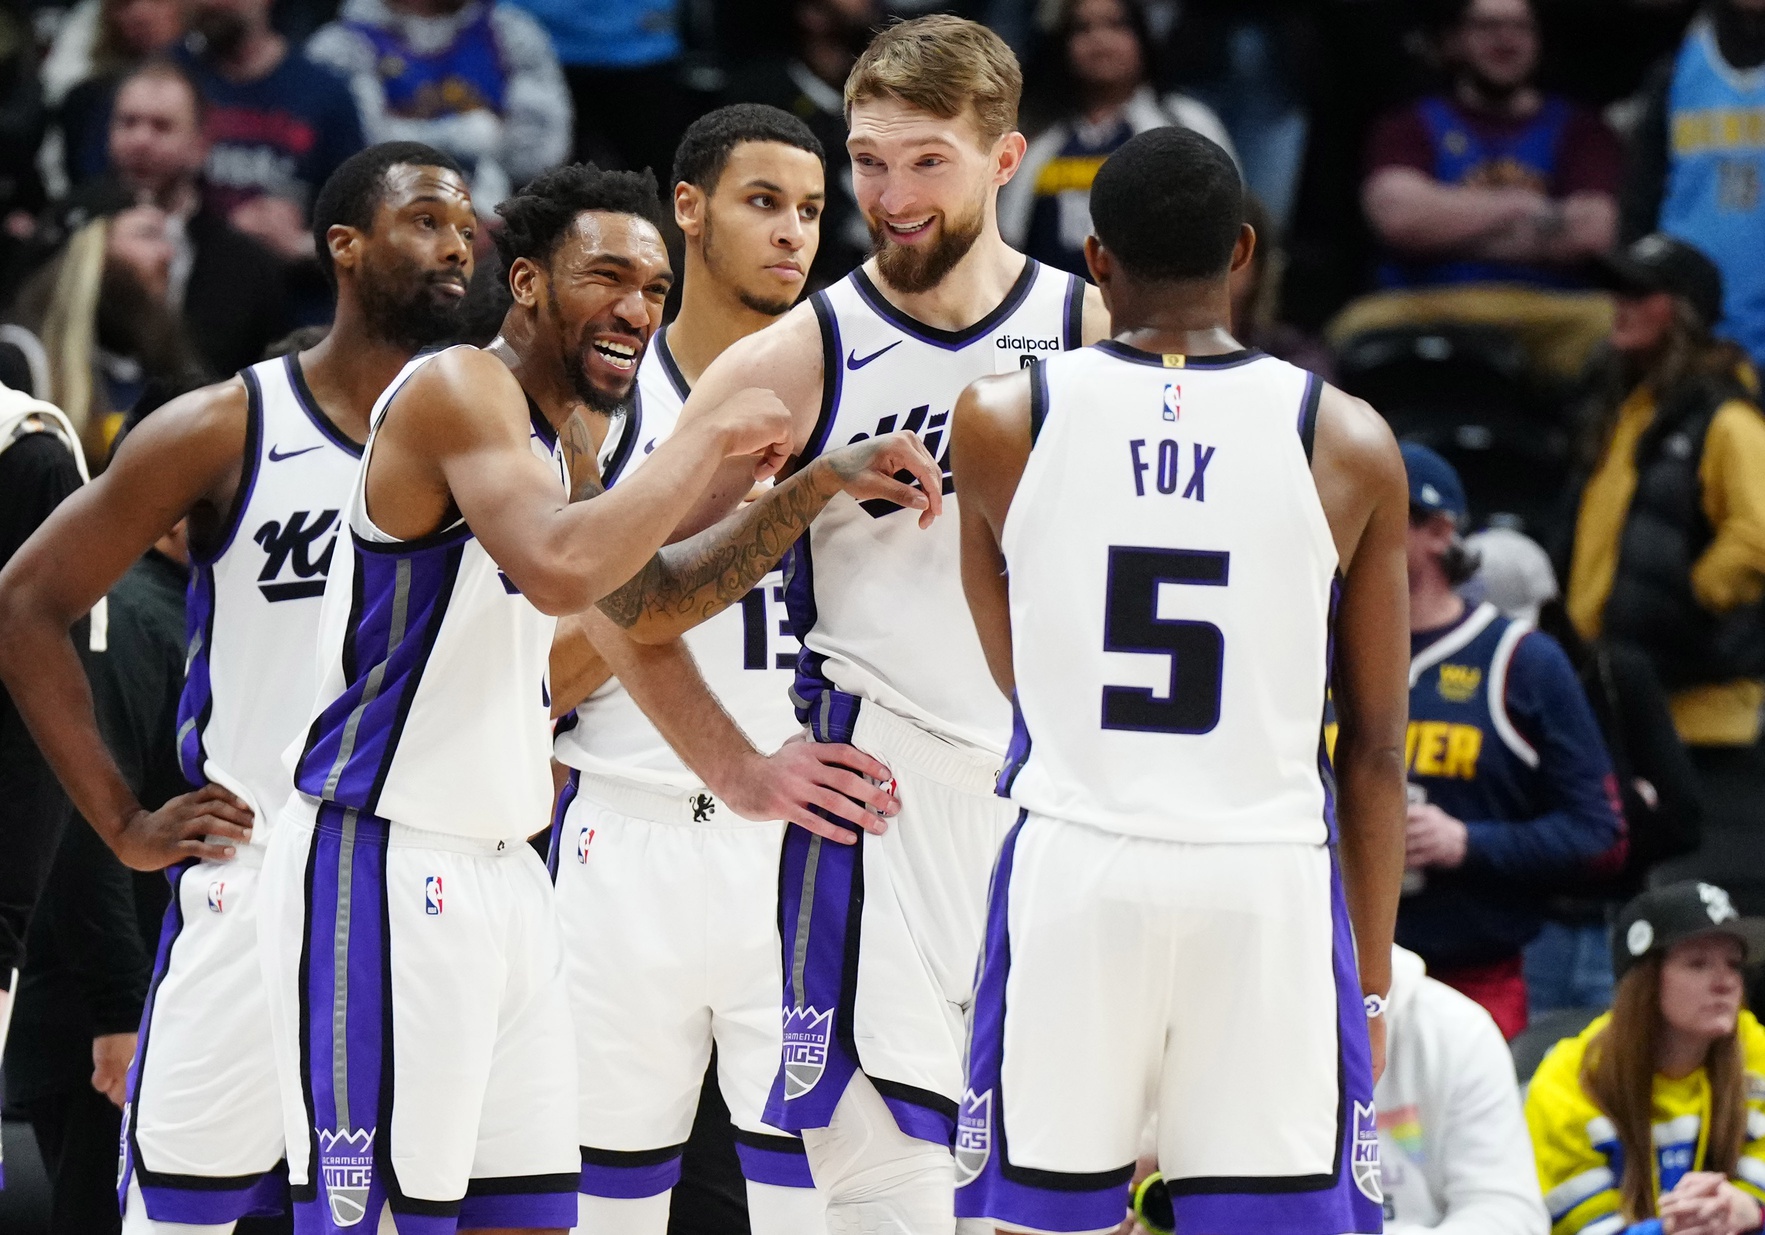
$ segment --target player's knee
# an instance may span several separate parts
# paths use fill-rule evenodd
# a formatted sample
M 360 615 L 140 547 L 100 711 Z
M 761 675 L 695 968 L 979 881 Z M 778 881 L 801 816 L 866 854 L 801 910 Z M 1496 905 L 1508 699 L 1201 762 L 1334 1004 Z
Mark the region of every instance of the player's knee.
M 635 1198 L 611 1198 L 578 1194 L 578 1224 L 575 1229 L 578 1235 L 665 1235 L 668 1225 L 671 1197 L 671 1190 L 647 1197 Z
M 824 1235 L 827 1230 L 827 1204 L 825 1194 L 815 1188 L 791 1187 L 748 1180 L 746 1187 L 750 1225 L 753 1235 Z

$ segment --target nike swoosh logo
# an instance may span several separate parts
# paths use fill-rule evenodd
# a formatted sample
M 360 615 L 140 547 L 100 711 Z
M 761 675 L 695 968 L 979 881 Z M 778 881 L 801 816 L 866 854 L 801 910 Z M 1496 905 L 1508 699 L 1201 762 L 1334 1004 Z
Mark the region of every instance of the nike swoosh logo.
M 278 448 L 274 446 L 270 449 L 268 456 L 270 462 L 279 462 L 323 448 L 316 445 L 311 447 L 278 454 Z
M 896 341 L 875 352 L 863 358 L 856 357 L 855 352 L 849 352 L 847 360 L 847 366 L 849 370 L 857 370 L 867 365 L 900 344 L 901 340 Z

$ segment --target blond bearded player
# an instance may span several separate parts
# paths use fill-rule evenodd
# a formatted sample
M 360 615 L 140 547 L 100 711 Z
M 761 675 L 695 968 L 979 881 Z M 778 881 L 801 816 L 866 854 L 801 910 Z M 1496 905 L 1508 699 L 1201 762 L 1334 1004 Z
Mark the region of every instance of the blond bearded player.
M 803 645 L 793 695 L 815 743 L 849 743 L 886 764 L 901 813 L 847 847 L 795 827 L 787 832 L 781 877 L 785 1056 L 766 1111 L 767 1123 L 802 1134 L 817 1184 L 828 1192 L 830 1230 L 929 1233 L 954 1229 L 951 1137 L 962 1087 L 963 1027 L 981 935 L 988 875 L 1012 812 L 991 794 L 1011 730 L 1010 707 L 994 688 L 962 594 L 956 519 L 929 521 L 891 503 L 835 498 L 787 561 L 787 608 Z M 730 347 L 700 378 L 682 414 L 683 426 L 738 387 L 762 384 L 775 391 L 794 417 L 794 468 L 850 442 L 910 429 L 943 464 L 943 493 L 955 501 L 947 463 L 948 415 L 965 384 L 1104 335 L 1102 304 L 1081 280 L 1031 261 L 1005 244 L 996 227 L 996 192 L 1019 168 L 1025 141 L 1015 128 L 1022 74 L 1007 46 L 981 25 L 939 15 L 886 29 L 856 63 L 845 90 L 855 188 L 876 248 L 866 265 L 761 332 Z M 701 618 L 658 570 L 600 607 L 641 641 L 663 641 Z M 726 467 L 687 532 L 739 502 L 749 477 Z

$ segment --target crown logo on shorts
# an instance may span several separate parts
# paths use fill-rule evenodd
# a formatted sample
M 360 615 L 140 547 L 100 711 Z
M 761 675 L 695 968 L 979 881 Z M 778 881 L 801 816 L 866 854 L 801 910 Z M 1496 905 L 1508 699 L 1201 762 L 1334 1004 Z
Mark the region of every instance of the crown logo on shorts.
M 1373 1103 L 1362 1103 L 1357 1100 L 1354 1104 L 1355 1130 L 1352 1163 L 1352 1174 L 1357 1189 L 1373 1203 L 1382 1205 L 1384 1200 L 1381 1181 L 1380 1145 L 1376 1109 Z
M 316 1129 L 320 1152 L 320 1169 L 333 1223 L 339 1228 L 357 1225 L 366 1217 L 373 1180 L 373 1145 L 377 1129 L 357 1130 Z
M 966 1091 L 959 1109 L 954 1148 L 957 1187 L 964 1187 L 980 1176 L 990 1156 L 993 1089 L 989 1089 L 977 1096 L 972 1089 Z
M 783 1057 L 785 1077 L 784 1094 L 787 1101 L 802 1097 L 812 1090 L 825 1072 L 831 1040 L 834 1011 L 818 1012 L 812 1005 L 785 1010 L 783 1025 Z

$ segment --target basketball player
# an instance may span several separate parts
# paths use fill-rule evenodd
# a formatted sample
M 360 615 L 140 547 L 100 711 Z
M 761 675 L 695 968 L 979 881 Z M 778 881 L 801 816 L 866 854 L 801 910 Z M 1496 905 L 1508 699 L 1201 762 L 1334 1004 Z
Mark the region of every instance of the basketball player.
M 1238 171 L 1223 149 L 1188 129 L 1162 128 L 1137 136 L 1109 158 L 1093 184 L 1087 262 L 1111 310 L 1112 340 L 970 388 L 956 406 L 954 430 L 965 587 L 997 684 L 1018 705 L 1014 740 L 1001 787 L 1022 810 L 994 873 L 956 1145 L 959 1214 L 1015 1231 L 1111 1231 L 1119 1225 L 1146 1115 L 1157 1114 L 1159 1165 L 1174 1198 L 1176 1229 L 1222 1235 L 1341 1235 L 1382 1229 L 1373 1081 L 1383 1059 L 1383 1010 L 1403 856 L 1408 492 L 1395 440 L 1375 412 L 1296 367 L 1242 347 L 1230 336 L 1230 277 L 1253 253 Z M 1333 770 L 1322 748 L 1326 685 L 1342 721 Z
M 290 789 L 280 752 L 300 731 L 314 690 L 320 601 L 376 396 L 417 350 L 452 333 L 471 271 L 475 215 L 463 173 L 452 157 L 414 142 L 374 145 L 343 163 L 322 188 L 314 207 L 316 251 L 337 292 L 331 334 L 307 352 L 260 363 L 158 409 L 132 432 L 106 471 L 62 506 L 0 576 L 0 670 L 75 804 L 125 861 L 144 870 L 172 862 L 173 889 L 129 1085 L 121 1177 L 126 1232 L 231 1231 L 236 1218 L 285 1208 L 284 1139 L 257 942 L 260 872 L 270 832 Z M 198 789 L 148 814 L 130 794 L 100 737 L 85 679 L 66 631 L 150 545 L 187 517 L 193 566 L 188 597 L 189 658 L 176 738 L 184 774 Z
M 787 831 L 781 879 L 785 1000 L 785 1060 L 767 1107 L 767 1123 L 801 1133 L 834 1230 L 950 1231 L 954 1174 L 949 1148 L 962 1088 L 963 1022 L 982 934 L 987 877 L 1012 813 L 992 792 L 1010 733 L 1010 708 L 993 686 L 961 592 L 954 520 L 920 529 L 909 510 L 841 497 L 816 521 L 787 566 L 787 608 L 804 646 L 794 687 L 798 713 L 817 742 L 850 743 L 887 765 L 900 811 L 883 835 L 865 834 L 859 850 L 837 848 L 799 828 Z M 891 26 L 872 41 L 845 84 L 854 182 L 877 252 L 862 268 L 761 332 L 730 346 L 695 387 L 681 424 L 740 386 L 766 383 L 793 413 L 791 448 L 801 468 L 831 448 L 906 428 L 922 435 L 930 453 L 947 459 L 948 413 L 966 384 L 1104 334 L 1103 306 L 1078 278 L 1042 266 L 1007 247 L 997 232 L 996 195 L 1021 162 L 1025 139 L 1014 130 L 1022 75 L 1008 47 L 982 25 L 936 15 Z M 625 589 L 601 607 L 643 641 L 675 633 L 699 614 L 656 577 L 645 601 Z M 746 476 L 726 468 L 697 519 L 712 517 L 745 492 Z
M 671 283 L 652 177 L 577 164 L 544 174 L 498 207 L 506 223 L 497 236 L 514 302 L 489 348 L 457 347 L 413 360 L 380 395 L 348 513 L 349 538 L 329 577 L 319 639 L 321 676 L 309 729 L 289 750 L 295 786 L 264 869 L 264 946 L 298 1232 L 334 1232 L 390 1217 L 404 1232 L 561 1230 L 576 1223 L 579 1173 L 574 1052 L 546 872 L 524 840 L 545 825 L 551 804 L 548 658 L 557 613 L 582 611 L 647 567 L 724 459 L 741 456 L 751 484 L 782 462 L 790 418 L 764 390 L 740 390 L 665 441 L 611 492 L 599 493 L 595 440 L 627 398 Z M 668 549 L 662 569 L 692 606 L 739 598 L 772 564 L 745 543 L 789 542 L 839 490 L 914 504 L 935 519 L 939 499 L 893 478 L 898 470 L 935 484 L 935 465 L 909 433 L 856 445 L 772 489 L 726 526 Z
M 757 1235 L 821 1235 L 826 1221 L 800 1141 L 764 1124 L 761 1113 L 779 1060 L 781 979 L 776 904 L 782 808 L 755 793 L 790 793 L 791 786 L 749 743 L 771 751 L 800 731 L 787 694 L 798 645 L 783 619 L 782 580 L 776 570 L 733 606 L 676 642 L 651 649 L 632 645 L 597 611 L 560 621 L 552 662 L 555 708 L 597 639 L 621 674 L 590 694 L 560 726 L 555 758 L 574 770 L 554 832 L 553 865 L 562 949 L 577 1042 L 583 1170 L 579 1231 L 589 1235 L 662 1235 L 712 1045 L 747 1187 L 750 1224 Z M 804 123 L 777 108 L 741 103 L 710 113 L 686 129 L 675 155 L 674 213 L 685 238 L 685 273 L 680 315 L 652 339 L 638 370 L 636 400 L 602 448 L 602 479 L 614 488 L 671 432 L 692 384 L 723 348 L 775 320 L 793 305 L 814 259 L 826 189 L 822 147 Z M 781 751 L 855 796 L 883 797 L 881 789 L 817 756 L 856 766 L 875 764 L 856 750 L 796 742 Z M 697 731 L 703 778 L 689 769 L 640 709 L 655 703 L 657 690 Z M 852 799 L 826 789 L 824 799 L 856 812 Z

